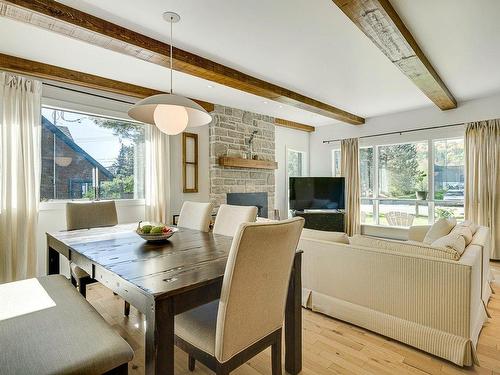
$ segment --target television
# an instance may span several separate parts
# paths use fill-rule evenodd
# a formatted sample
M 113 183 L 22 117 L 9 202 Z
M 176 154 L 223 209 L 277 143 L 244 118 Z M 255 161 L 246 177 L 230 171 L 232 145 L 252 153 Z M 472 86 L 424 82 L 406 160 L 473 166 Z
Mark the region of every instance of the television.
M 312 210 L 343 210 L 345 207 L 345 177 L 290 177 L 289 184 L 289 195 L 290 209 L 295 211 Z

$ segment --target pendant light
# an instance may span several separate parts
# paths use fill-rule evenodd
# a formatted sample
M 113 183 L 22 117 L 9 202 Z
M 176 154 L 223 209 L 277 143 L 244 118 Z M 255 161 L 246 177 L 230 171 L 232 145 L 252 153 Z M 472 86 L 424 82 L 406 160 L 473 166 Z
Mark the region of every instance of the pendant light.
M 168 135 L 175 135 L 181 133 L 188 127 L 193 127 L 205 125 L 211 122 L 212 118 L 210 114 L 202 107 L 192 100 L 182 96 L 173 94 L 173 71 L 172 67 L 173 57 L 172 29 L 174 23 L 180 22 L 180 17 L 177 13 L 171 12 L 165 12 L 162 17 L 170 24 L 170 93 L 154 95 L 146 98 L 138 102 L 128 111 L 128 115 L 135 120 L 157 126 L 159 130 Z

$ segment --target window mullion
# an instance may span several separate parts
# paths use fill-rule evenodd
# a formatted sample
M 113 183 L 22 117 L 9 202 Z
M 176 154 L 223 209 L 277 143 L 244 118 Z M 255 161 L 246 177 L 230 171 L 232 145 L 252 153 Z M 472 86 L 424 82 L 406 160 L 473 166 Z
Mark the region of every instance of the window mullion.
M 378 146 L 373 145 L 374 165 L 374 190 L 373 195 L 374 201 L 374 206 L 373 210 L 374 214 L 374 223 L 379 226 L 379 199 L 378 201 L 379 195 L 379 169 L 378 171 L 379 165 L 379 153 Z

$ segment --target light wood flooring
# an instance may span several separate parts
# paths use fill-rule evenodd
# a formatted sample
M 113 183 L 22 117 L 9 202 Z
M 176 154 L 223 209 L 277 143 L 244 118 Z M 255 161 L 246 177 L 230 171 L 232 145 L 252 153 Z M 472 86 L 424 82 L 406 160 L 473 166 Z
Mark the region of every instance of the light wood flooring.
M 377 374 L 386 375 L 409 374 L 500 374 L 500 262 L 494 262 L 492 268 L 497 280 L 493 286 L 496 293 L 489 302 L 488 309 L 492 317 L 482 330 L 477 348 L 480 365 L 468 368 L 461 368 L 448 362 L 382 336 L 323 315 L 303 309 L 303 374 L 329 375 L 334 374 Z M 129 343 L 135 352 L 135 357 L 129 365 L 129 374 L 144 374 L 144 352 L 143 348 L 144 336 L 144 317 L 132 307 L 129 318 L 123 316 L 123 301 L 103 286 L 97 283 L 88 286 L 87 298 L 103 316 Z M 267 350 L 232 373 L 236 375 L 264 375 L 271 374 L 270 351 Z M 187 356 L 176 348 L 175 375 L 190 374 L 187 368 Z M 213 374 L 208 369 L 197 363 L 195 374 Z

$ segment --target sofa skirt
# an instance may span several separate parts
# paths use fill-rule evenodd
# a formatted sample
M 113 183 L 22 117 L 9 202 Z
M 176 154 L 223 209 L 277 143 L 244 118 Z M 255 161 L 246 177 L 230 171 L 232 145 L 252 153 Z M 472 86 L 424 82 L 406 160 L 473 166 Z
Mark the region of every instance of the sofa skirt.
M 476 353 L 476 346 L 483 323 L 487 320 L 486 312 L 483 306 L 478 306 L 479 311 L 477 320 L 473 325 L 473 330 L 470 337 L 462 337 L 406 320 L 326 295 L 304 288 L 302 292 L 302 306 L 312 310 L 375 332 L 450 361 L 460 366 L 468 366 L 479 363 Z

